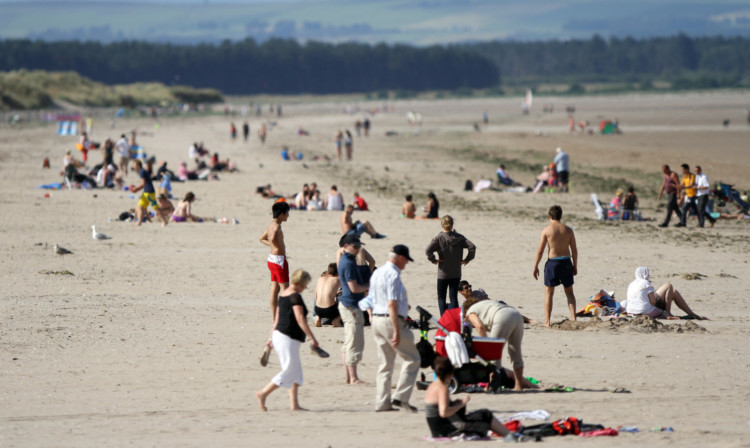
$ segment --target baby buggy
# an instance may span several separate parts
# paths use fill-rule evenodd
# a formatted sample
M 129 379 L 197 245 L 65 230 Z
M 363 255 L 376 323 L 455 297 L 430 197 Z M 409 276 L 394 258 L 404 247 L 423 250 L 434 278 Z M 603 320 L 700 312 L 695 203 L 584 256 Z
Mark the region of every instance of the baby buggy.
M 501 338 L 479 337 L 472 337 L 471 332 L 472 328 L 470 324 L 464 324 L 462 320 L 462 308 L 448 309 L 438 321 L 431 313 L 418 306 L 416 308 L 420 315 L 420 327 L 422 338 L 426 340 L 430 322 L 436 324 L 437 328 L 434 351 L 437 355 L 447 357 L 451 360 L 455 367 L 454 375 L 448 388 L 451 393 L 482 389 L 489 392 L 494 392 L 504 387 L 513 387 L 513 380 L 508 378 L 503 368 L 487 360 L 500 360 L 506 340 Z M 455 342 L 460 337 L 460 344 L 446 343 L 446 339 L 452 338 Z M 427 384 L 423 381 L 419 388 L 426 388 Z

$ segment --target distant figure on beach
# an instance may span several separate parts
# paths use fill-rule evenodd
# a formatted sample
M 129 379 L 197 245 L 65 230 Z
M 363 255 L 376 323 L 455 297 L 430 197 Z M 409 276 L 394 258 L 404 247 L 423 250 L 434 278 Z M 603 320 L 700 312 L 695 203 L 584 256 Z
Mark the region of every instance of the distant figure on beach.
M 446 309 L 458 308 L 458 287 L 461 280 L 461 268 L 474 259 L 477 247 L 465 237 L 453 229 L 454 223 L 452 216 L 446 215 L 441 218 L 442 231 L 430 241 L 425 251 L 428 261 L 438 266 L 437 279 L 437 293 L 439 312 L 441 317 Z M 446 296 L 450 294 L 450 303 L 446 305 Z M 466 249 L 466 258 L 463 254 Z
M 678 198 L 681 186 L 680 181 L 676 173 L 670 169 L 669 165 L 662 165 L 662 171 L 664 175 L 662 184 L 658 195 L 657 200 L 661 199 L 663 193 L 667 192 L 668 198 L 667 210 L 665 220 L 658 226 L 663 228 L 668 227 L 673 211 L 681 220 L 682 214 L 678 205 Z
M 622 220 L 637 220 L 637 217 L 636 217 L 639 205 L 637 196 L 634 191 L 634 187 L 628 187 L 628 192 L 623 201 L 622 209 L 623 211 L 622 216 Z
M 243 124 L 243 138 L 245 142 L 249 139 L 250 130 L 249 124 L 246 120 Z
M 615 195 L 610 202 L 607 212 L 607 220 L 619 220 L 622 214 L 622 205 L 623 193 L 622 189 L 618 188 Z
M 350 131 L 348 129 L 345 131 L 344 142 L 346 153 L 346 159 L 349 161 L 353 160 L 352 159 L 353 147 L 353 137 Z
M 355 130 L 356 134 L 358 137 L 361 136 L 362 126 L 363 126 L 361 121 L 360 120 L 356 120 L 355 123 Z
M 340 162 L 342 159 L 342 148 L 344 137 L 344 133 L 340 130 L 338 130 L 334 135 L 334 140 L 336 151 L 337 158 Z
M 105 142 L 100 151 L 102 152 L 103 162 L 102 162 L 104 166 L 110 165 L 114 163 L 114 159 L 113 155 L 114 151 L 114 142 L 108 137 Z
M 326 210 L 332 211 L 337 210 L 344 210 L 344 203 L 343 198 L 341 194 L 338 190 L 336 185 L 332 185 L 332 186 L 326 198 L 325 205 Z
M 696 166 L 696 181 L 698 206 L 698 226 L 703 228 L 705 224 L 705 219 L 708 219 L 710 223 L 710 227 L 713 227 L 716 221 L 707 209 L 708 202 L 710 195 L 710 185 L 709 180 L 706 174 L 704 174 L 701 166 Z
M 499 184 L 510 186 L 520 186 L 521 184 L 515 181 L 509 177 L 506 171 L 504 164 L 500 164 L 496 171 L 496 173 Z
M 143 189 L 136 208 L 136 225 L 140 226 L 144 220 L 149 206 L 153 208 L 156 214 L 161 219 L 163 227 L 167 226 L 168 220 L 159 209 L 155 194 L 155 190 L 151 178 L 150 172 L 144 168 L 140 160 L 135 160 L 134 165 L 135 171 L 137 171 L 141 179 L 141 184 L 132 188 L 130 192 L 135 193 Z
M 329 263 L 327 271 L 323 273 L 317 282 L 315 292 L 315 305 L 314 310 L 316 318 L 315 326 L 320 327 L 324 324 L 329 324 L 335 327 L 339 327 L 343 326 L 340 314 L 338 308 L 338 303 L 336 299 L 337 293 L 340 287 L 340 280 L 338 274 L 337 263 Z
M 683 175 L 681 182 L 681 189 L 685 192 L 685 196 L 681 210 L 681 216 L 680 223 L 675 227 L 685 227 L 689 211 L 692 211 L 697 216 L 701 215 L 696 204 L 698 204 L 697 195 L 696 176 L 690 170 L 688 164 L 681 164 Z
M 364 135 L 365 137 L 369 137 L 369 132 L 371 127 L 371 123 L 369 119 L 370 118 L 365 118 L 363 122 Z
M 192 204 L 195 199 L 194 193 L 188 192 L 184 197 L 184 199 L 179 202 L 177 208 L 172 214 L 171 219 L 175 222 L 184 222 L 188 221 L 199 222 L 203 222 L 203 219 L 192 214 Z
M 267 127 L 266 123 L 261 123 L 258 130 L 258 136 L 262 144 L 264 144 L 266 139 L 267 133 Z
M 271 316 L 274 320 L 277 310 L 278 296 L 280 289 L 289 287 L 289 267 L 286 255 L 284 237 L 281 225 L 288 220 L 290 207 L 288 203 L 284 202 L 275 202 L 272 207 L 272 213 L 273 219 L 260 238 L 260 242 L 265 245 L 269 246 L 270 250 L 267 260 L 267 265 L 271 275 L 271 283 L 270 300 Z
M 538 280 L 539 274 L 538 265 L 543 255 L 545 247 L 549 246 L 548 253 L 548 258 L 544 268 L 545 300 L 545 326 L 551 326 L 550 321 L 555 287 L 562 284 L 567 298 L 568 305 L 571 315 L 571 320 L 576 321 L 576 301 L 573 290 L 574 278 L 577 273 L 577 261 L 578 255 L 574 231 L 560 222 L 563 212 L 559 205 L 554 205 L 549 209 L 548 216 L 550 223 L 546 228 L 542 230 L 539 246 L 537 250 L 533 273 L 534 280 Z
M 130 159 L 130 146 L 126 137 L 125 134 L 122 134 L 120 139 L 115 143 L 115 147 L 120 158 L 119 161 L 119 168 L 123 175 L 127 177 L 128 171 L 128 166 Z
M 306 210 L 308 202 L 309 186 L 308 184 L 304 184 L 302 190 L 296 195 L 295 200 L 295 205 L 298 210 Z
M 311 279 L 310 274 L 301 269 L 293 272 L 291 285 L 285 288 L 279 299 L 279 312 L 274 320 L 270 342 L 278 355 L 282 370 L 262 389 L 256 392 L 256 396 L 263 411 L 267 410 L 265 402 L 268 396 L 274 391 L 280 387 L 289 389 L 290 407 L 291 411 L 307 410 L 299 406 L 298 397 L 298 388 L 303 384 L 303 374 L 299 351 L 306 336 L 310 338 L 312 347 L 319 349 L 319 345 L 307 323 L 306 318 L 308 311 L 302 298 L 301 294 L 307 287 Z
M 410 219 L 414 219 L 416 215 L 416 207 L 413 201 L 413 196 L 410 194 L 405 196 L 405 202 L 402 206 L 402 217 Z
M 236 141 L 237 133 L 237 129 L 233 121 L 230 125 L 230 135 L 232 142 Z
M 560 146 L 556 150 L 556 155 L 553 162 L 554 162 L 558 181 L 559 181 L 559 187 L 557 191 L 568 192 L 569 170 L 569 156 Z
M 374 239 L 381 239 L 387 236 L 377 232 L 369 221 L 359 221 L 353 222 L 352 215 L 354 208 L 352 205 L 347 205 L 343 213 L 342 213 L 340 222 L 341 228 L 343 234 L 351 234 L 360 237 L 362 233 L 366 233 Z
M 426 219 L 439 219 L 439 202 L 434 193 L 430 192 L 428 195 L 428 204 L 425 208 L 426 215 L 423 217 Z
M 670 283 L 666 283 L 659 288 L 655 290 L 650 281 L 650 273 L 648 268 L 642 266 L 635 269 L 635 279 L 629 284 L 627 292 L 627 299 L 625 305 L 627 313 L 632 314 L 643 314 L 648 315 L 654 318 L 675 319 L 680 319 L 671 314 L 671 308 L 673 302 L 691 318 L 701 320 L 704 318 L 694 313 L 687 304 L 682 296 Z
M 353 204 L 357 210 L 362 211 L 369 211 L 368 205 L 367 204 L 365 200 L 356 192 L 354 194 L 354 199 Z

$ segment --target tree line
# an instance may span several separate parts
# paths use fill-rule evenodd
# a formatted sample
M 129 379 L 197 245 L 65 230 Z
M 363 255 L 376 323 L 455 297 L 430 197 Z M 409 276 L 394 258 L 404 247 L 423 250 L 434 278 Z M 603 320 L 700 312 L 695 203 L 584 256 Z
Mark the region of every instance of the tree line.
M 475 52 L 493 61 L 505 79 L 525 77 L 551 78 L 560 77 L 575 77 L 580 81 L 590 81 L 619 79 L 624 81 L 654 78 L 674 79 L 690 75 L 699 76 L 729 77 L 738 80 L 750 75 L 750 39 L 739 37 L 708 37 L 692 38 L 682 34 L 676 36 L 642 39 L 612 37 L 606 40 L 598 35 L 586 40 L 530 42 L 496 41 L 458 45 L 454 46 Z
M 277 93 L 282 94 L 310 93 L 317 94 L 364 92 L 401 89 L 411 91 L 450 90 L 462 87 L 476 89 L 497 86 L 500 76 L 497 67 L 484 57 L 464 49 L 435 46 L 421 48 L 404 45 L 371 45 L 354 43 L 332 44 L 316 42 L 301 44 L 293 40 L 272 39 L 259 45 L 252 38 L 238 42 L 226 41 L 218 45 L 203 44 L 192 46 L 132 41 L 108 43 L 70 41 L 50 42 L 23 40 L 0 40 L 0 71 L 18 70 L 75 71 L 84 76 L 108 84 L 123 84 L 153 80 L 169 85 L 189 85 L 195 87 L 211 87 L 229 94 Z

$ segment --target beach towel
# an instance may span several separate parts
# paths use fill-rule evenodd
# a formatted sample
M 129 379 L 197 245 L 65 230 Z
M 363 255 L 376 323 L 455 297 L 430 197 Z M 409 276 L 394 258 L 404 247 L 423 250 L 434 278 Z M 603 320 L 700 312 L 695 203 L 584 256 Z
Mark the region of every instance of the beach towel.
M 450 332 L 445 340 L 445 349 L 452 364 L 457 369 L 470 362 L 467 350 L 463 340 L 458 332 Z
M 46 184 L 40 185 L 35 188 L 39 189 L 48 189 L 57 190 L 62 188 L 62 183 L 49 183 L 51 184 Z

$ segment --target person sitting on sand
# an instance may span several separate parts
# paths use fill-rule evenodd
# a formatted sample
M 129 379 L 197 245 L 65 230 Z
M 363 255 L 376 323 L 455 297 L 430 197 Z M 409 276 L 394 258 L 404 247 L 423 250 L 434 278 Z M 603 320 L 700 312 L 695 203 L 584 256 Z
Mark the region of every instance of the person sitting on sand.
M 643 314 L 648 315 L 654 318 L 675 319 L 681 319 L 671 314 L 671 307 L 673 302 L 691 318 L 700 320 L 705 319 L 692 311 L 682 296 L 670 283 L 666 283 L 659 288 L 655 290 L 650 281 L 650 273 L 648 268 L 642 266 L 635 269 L 635 280 L 630 283 L 627 292 L 627 299 L 624 306 L 628 314 Z
M 534 193 L 538 193 L 544 186 L 552 185 L 551 184 L 553 178 L 552 175 L 552 171 L 550 166 L 546 166 L 544 171 L 536 177 L 537 182 L 533 190 Z
M 521 184 L 515 181 L 509 177 L 507 173 L 503 164 L 501 164 L 496 171 L 497 176 L 499 184 L 510 186 L 520 186 Z
M 195 200 L 195 195 L 191 192 L 187 192 L 184 199 L 179 202 L 177 207 L 172 214 L 171 218 L 173 222 L 184 222 L 188 221 L 199 222 L 205 221 L 201 218 L 193 215 L 191 209 L 192 202 Z
M 313 191 L 311 187 L 307 202 L 307 210 L 312 211 L 323 210 L 323 201 L 320 196 L 320 191 L 316 189 Z
M 340 282 L 336 263 L 329 263 L 327 271 L 322 274 L 317 283 L 315 293 L 315 305 L 314 310 L 316 317 L 315 327 L 321 327 L 324 323 L 329 323 L 335 327 L 339 327 L 343 326 L 340 314 L 338 310 L 337 293 L 340 287 Z M 325 318 L 327 322 L 323 321 Z
M 172 203 L 167 196 L 167 195 L 162 193 L 157 196 L 157 201 L 159 208 L 159 212 L 163 214 L 165 217 L 169 217 L 174 211 L 174 207 Z
M 431 191 L 428 195 L 428 204 L 425 208 L 426 215 L 422 218 L 429 219 L 439 219 L 439 202 L 436 197 L 436 195 Z
M 622 189 L 618 188 L 615 195 L 609 204 L 607 212 L 607 220 L 616 220 L 620 219 L 622 207 L 622 203 L 623 193 Z
M 302 190 L 295 196 L 295 205 L 298 210 L 306 210 L 307 208 L 308 201 L 309 185 L 304 183 Z
M 278 304 L 278 311 L 275 315 L 270 342 L 278 355 L 282 371 L 278 374 L 262 389 L 255 393 L 262 410 L 266 411 L 266 399 L 274 391 L 280 387 L 289 388 L 290 406 L 291 411 L 306 410 L 299 405 L 298 398 L 298 388 L 303 384 L 303 374 L 299 350 L 306 337 L 310 338 L 312 347 L 319 349 L 319 344 L 307 323 L 306 316 L 308 311 L 300 294 L 306 289 L 311 280 L 310 274 L 300 268 L 292 274 L 291 284 L 280 293 Z
M 381 239 L 387 236 L 377 232 L 368 220 L 352 222 L 352 214 L 355 208 L 351 205 L 348 205 L 342 214 L 340 222 L 342 231 L 345 234 L 352 234 L 359 237 L 364 233 L 366 233 L 374 239 Z
M 338 190 L 336 185 L 332 185 L 331 189 L 328 194 L 325 203 L 325 208 L 330 211 L 335 210 L 344 210 L 344 205 L 343 198 L 341 194 Z
M 362 211 L 369 211 L 368 205 L 367 204 L 365 200 L 356 192 L 355 191 L 354 196 L 353 204 L 357 210 Z
M 402 217 L 410 219 L 414 219 L 416 214 L 416 207 L 413 202 L 413 198 L 410 194 L 405 196 L 405 202 L 402 206 Z
M 623 211 L 622 216 L 622 220 L 636 220 L 636 210 L 638 210 L 638 200 L 637 196 L 634 191 L 634 187 L 628 187 L 628 192 L 623 201 L 622 209 Z
M 433 437 L 451 437 L 459 435 L 476 435 L 480 437 L 486 437 L 489 430 L 506 437 L 511 432 L 493 416 L 492 412 L 486 409 L 482 409 L 466 414 L 466 406 L 472 398 L 468 394 L 462 400 L 451 401 L 448 388 L 454 373 L 454 367 L 449 359 L 442 357 L 437 357 L 432 365 L 438 380 L 432 382 L 425 392 L 425 411 L 427 422 Z
M 508 353 L 511 359 L 515 379 L 521 379 L 521 381 L 515 381 L 514 389 L 520 391 L 526 388 L 531 388 L 535 386 L 523 377 L 524 364 L 522 354 L 522 343 L 524 332 L 524 319 L 520 312 L 503 301 L 490 300 L 486 292 L 481 289 L 471 291 L 471 284 L 462 289 L 462 295 L 467 298 L 463 305 L 464 317 L 478 332 L 481 337 L 503 338 L 507 341 Z M 501 365 L 500 360 L 496 360 L 496 365 Z

